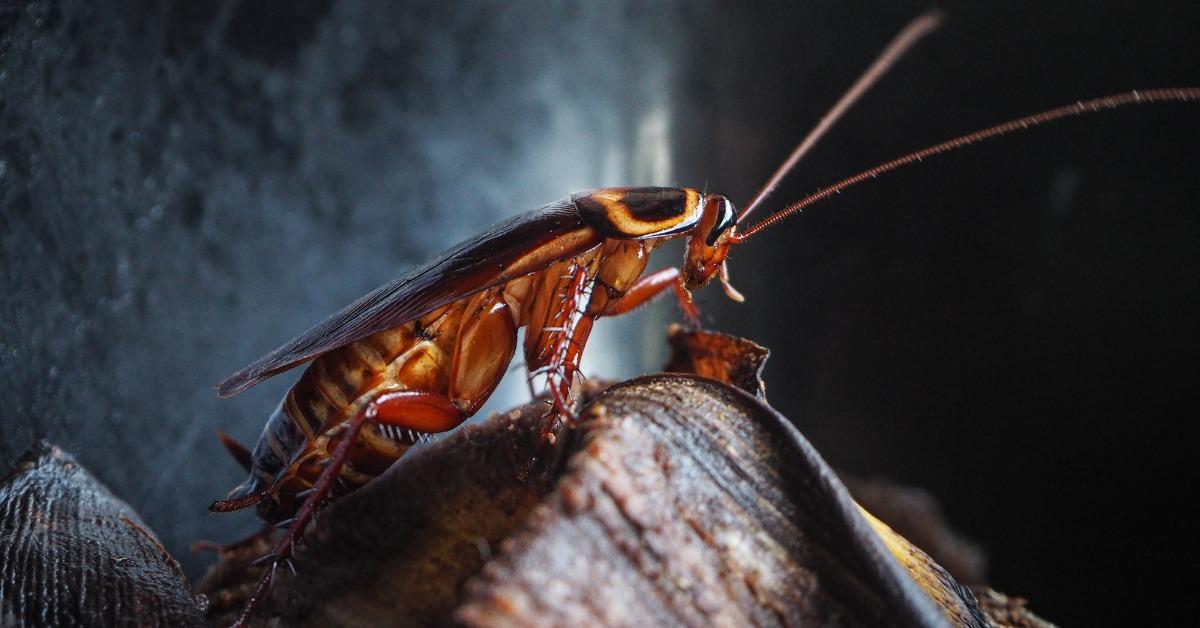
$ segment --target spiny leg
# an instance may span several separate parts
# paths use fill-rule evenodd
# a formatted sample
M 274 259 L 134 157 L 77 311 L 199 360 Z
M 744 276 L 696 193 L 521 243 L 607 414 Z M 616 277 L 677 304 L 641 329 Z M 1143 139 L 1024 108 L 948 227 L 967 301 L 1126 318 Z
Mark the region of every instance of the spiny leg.
M 556 359 L 551 370 L 547 374 L 547 385 L 550 391 L 551 410 L 546 418 L 541 437 L 552 444 L 555 434 L 561 426 L 562 419 L 574 420 L 572 388 L 574 376 L 578 374 L 582 353 L 594 321 L 594 317 L 583 315 L 578 323 L 572 326 L 571 332 L 564 335 L 556 351 Z
M 282 562 L 291 567 L 290 559 L 307 526 L 328 498 L 353 447 L 365 423 L 372 421 L 385 425 L 424 432 L 444 432 L 456 426 L 466 417 L 445 396 L 421 391 L 396 391 L 383 394 L 363 406 L 355 415 L 339 435 L 341 440 L 328 459 L 325 467 L 305 498 L 295 517 L 278 525 L 285 527 L 283 535 L 271 552 L 263 558 L 269 565 L 243 611 L 233 626 L 237 628 L 245 624 L 268 593 L 276 569 Z
M 564 418 L 573 418 L 573 402 L 571 389 L 595 316 L 588 311 L 594 285 L 594 277 L 587 266 L 572 261 L 563 277 L 565 281 L 548 321 L 540 330 L 542 337 L 526 347 L 526 363 L 531 368 L 530 377 L 545 373 L 550 408 L 546 416 L 541 435 L 544 441 L 553 442 Z
M 596 316 L 614 316 L 626 313 L 646 303 L 668 289 L 672 289 L 681 308 L 692 326 L 699 327 L 699 310 L 692 301 L 690 293 L 683 286 L 679 269 L 670 267 L 644 277 L 630 287 L 620 299 L 608 305 L 598 314 L 589 311 L 593 286 L 593 278 L 586 267 L 573 264 L 565 278 L 568 282 L 563 290 L 560 306 L 542 332 L 551 335 L 547 352 L 526 355 L 527 365 L 541 365 L 530 372 L 532 385 L 532 376 L 546 373 L 550 407 L 542 433 L 542 439 L 552 441 L 562 419 L 573 417 L 571 389 L 575 375 L 579 374 L 580 360 Z

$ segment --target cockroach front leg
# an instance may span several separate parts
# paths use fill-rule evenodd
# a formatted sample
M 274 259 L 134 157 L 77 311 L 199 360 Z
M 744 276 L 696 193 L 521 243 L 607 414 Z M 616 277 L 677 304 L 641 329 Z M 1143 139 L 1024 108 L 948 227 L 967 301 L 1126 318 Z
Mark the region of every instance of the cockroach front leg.
M 699 327 L 699 311 L 690 293 L 683 285 L 679 268 L 669 267 L 643 277 L 627 290 L 623 297 L 609 305 L 603 313 L 604 316 L 617 316 L 635 309 L 655 298 L 668 288 L 673 289 L 677 302 L 692 326 Z
M 349 454 L 365 424 L 370 421 L 383 425 L 429 433 L 443 432 L 453 428 L 464 420 L 464 414 L 445 396 L 421 391 L 404 390 L 384 393 L 364 405 L 342 431 L 331 438 L 330 443 L 336 443 L 321 474 L 307 494 L 295 517 L 276 525 L 284 528 L 284 534 L 270 553 L 261 560 L 270 563 L 256 589 L 234 626 L 243 627 L 269 591 L 274 574 L 281 563 L 293 569 L 290 559 L 307 526 L 329 497 Z

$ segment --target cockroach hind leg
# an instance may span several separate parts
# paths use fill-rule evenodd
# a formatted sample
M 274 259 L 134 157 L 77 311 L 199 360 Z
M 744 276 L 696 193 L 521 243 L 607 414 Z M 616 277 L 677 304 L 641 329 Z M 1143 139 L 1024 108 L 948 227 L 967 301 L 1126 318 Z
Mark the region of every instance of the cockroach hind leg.
M 292 518 L 283 523 L 288 527 L 263 561 L 270 563 L 233 627 L 244 627 L 261 603 L 269 596 L 276 569 L 283 563 L 294 569 L 289 563 L 310 522 L 316 522 L 319 510 L 330 497 L 350 453 L 350 448 L 358 439 L 363 426 L 369 421 L 387 425 L 406 427 L 401 419 L 408 403 L 420 403 L 442 409 L 446 430 L 462 422 L 462 413 L 446 398 L 413 390 L 404 390 L 380 395 L 362 407 L 342 433 L 342 440 L 330 454 L 312 489 Z

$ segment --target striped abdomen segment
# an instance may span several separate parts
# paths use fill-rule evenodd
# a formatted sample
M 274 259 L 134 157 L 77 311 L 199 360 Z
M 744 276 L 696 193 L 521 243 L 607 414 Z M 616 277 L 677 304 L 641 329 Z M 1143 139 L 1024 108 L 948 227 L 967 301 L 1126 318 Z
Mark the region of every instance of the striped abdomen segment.
M 397 367 L 437 362 L 438 351 L 416 332 L 418 323 L 414 322 L 376 334 L 315 359 L 271 415 L 253 452 L 251 475 L 248 481 L 234 490 L 230 497 L 269 492 L 260 509 L 266 519 L 276 519 L 273 515 L 290 510 L 294 495 L 310 487 L 319 473 L 318 462 L 327 456 L 332 447 L 330 430 L 343 423 L 375 389 L 404 387 L 395 379 Z M 380 473 L 416 439 L 394 434 L 399 438 L 385 438 L 369 428 L 362 435 L 363 440 L 376 446 L 364 448 L 346 472 L 352 479 L 366 480 L 359 467 Z
M 330 427 L 346 419 L 348 412 L 362 396 L 385 382 L 390 364 L 420 341 L 416 336 L 414 322 L 384 331 L 318 357 L 305 371 L 298 382 L 289 391 L 283 403 L 287 413 L 298 425 L 305 439 L 312 442 Z

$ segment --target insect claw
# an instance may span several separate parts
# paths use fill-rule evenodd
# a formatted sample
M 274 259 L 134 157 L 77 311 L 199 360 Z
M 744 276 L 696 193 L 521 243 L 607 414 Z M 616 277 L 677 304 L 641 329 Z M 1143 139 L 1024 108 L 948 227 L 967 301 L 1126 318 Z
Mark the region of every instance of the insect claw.
M 316 492 L 316 487 L 312 487 L 296 493 L 295 498 L 299 500 L 304 500 Z
M 291 559 L 287 557 L 284 561 L 287 566 L 294 576 L 296 576 L 297 572 Z
M 294 517 L 278 522 L 273 525 L 277 528 L 281 529 L 285 529 L 289 528 L 297 521 L 298 517 Z
M 259 566 L 275 559 L 274 553 L 269 553 L 254 560 L 249 564 L 252 566 Z

